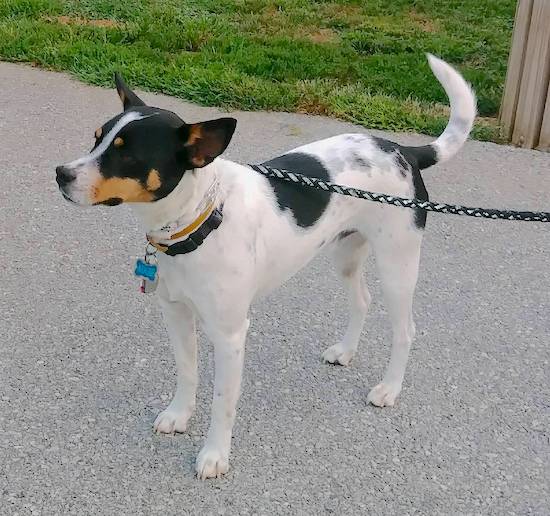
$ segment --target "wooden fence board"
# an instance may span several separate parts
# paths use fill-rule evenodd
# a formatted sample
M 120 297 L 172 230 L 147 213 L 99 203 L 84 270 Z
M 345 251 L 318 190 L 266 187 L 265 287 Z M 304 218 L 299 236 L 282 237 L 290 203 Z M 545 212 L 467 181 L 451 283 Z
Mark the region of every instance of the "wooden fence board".
M 546 103 L 545 111 L 543 117 L 543 121 L 541 129 L 539 144 L 538 149 L 543 150 L 550 151 L 550 87 L 549 87 L 547 96 Z
M 513 35 L 508 65 L 504 94 L 499 117 L 504 131 L 504 135 L 507 140 L 510 140 L 512 135 L 516 116 L 516 112 L 524 64 L 525 54 L 531 19 L 533 0 L 519 0 L 517 4 Z
M 526 47 L 525 57 L 512 139 L 514 144 L 533 149 L 538 143 L 547 96 L 550 77 L 550 0 L 534 0 L 533 4 L 529 34 Z

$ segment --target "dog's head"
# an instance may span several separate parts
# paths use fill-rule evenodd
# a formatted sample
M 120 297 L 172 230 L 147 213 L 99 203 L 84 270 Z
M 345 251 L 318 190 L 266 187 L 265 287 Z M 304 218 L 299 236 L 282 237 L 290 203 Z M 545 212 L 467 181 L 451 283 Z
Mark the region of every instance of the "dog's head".
M 115 79 L 118 92 L 124 107 L 123 113 L 113 118 L 95 131 L 95 144 L 90 153 L 81 158 L 56 168 L 56 180 L 63 196 L 68 200 L 80 205 L 115 205 L 125 202 L 152 202 L 167 196 L 181 180 L 185 171 L 205 167 L 225 150 L 230 141 L 236 126 L 236 120 L 232 118 L 223 118 L 195 124 L 186 124 L 173 112 L 147 106 L 124 82 L 117 73 Z

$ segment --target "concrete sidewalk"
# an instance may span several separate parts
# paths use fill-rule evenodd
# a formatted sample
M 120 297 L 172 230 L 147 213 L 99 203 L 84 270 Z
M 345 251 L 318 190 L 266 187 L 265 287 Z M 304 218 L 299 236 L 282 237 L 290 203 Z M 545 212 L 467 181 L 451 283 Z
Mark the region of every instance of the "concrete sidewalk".
M 152 435 L 151 426 L 157 412 L 167 404 L 175 384 L 175 370 L 167 338 L 153 299 L 140 295 L 132 274 L 134 258 L 142 253 L 145 238 L 127 207 L 80 210 L 63 201 L 54 182 L 54 167 L 91 149 L 94 130 L 121 109 L 115 91 L 85 86 L 63 75 L 11 64 L 0 64 L 0 230 L 3 274 L 0 313 L 0 514 L 382 514 L 548 514 L 550 510 L 550 226 L 536 223 L 494 222 L 429 214 L 415 307 L 417 334 L 401 396 L 395 409 L 377 409 L 365 404 L 367 391 L 380 379 L 389 355 L 389 327 L 372 262 L 367 273 L 374 299 L 358 355 L 349 369 L 321 364 L 320 353 L 341 336 L 346 319 L 345 297 L 326 260 L 322 257 L 269 298 L 254 306 L 229 474 L 223 480 L 200 482 L 193 477 L 193 465 L 207 428 L 212 388 L 212 347 L 201 339 L 199 396 L 188 433 L 172 437 Z M 423 173 L 432 200 L 535 210 L 550 209 L 550 154 L 470 141 L 454 160 Z M 240 123 L 227 155 L 243 163 L 267 159 L 290 147 L 334 134 L 365 129 L 323 118 L 281 113 L 235 113 Z M 144 94 L 146 102 L 176 111 L 188 122 L 217 116 L 220 111 L 198 107 L 165 96 Z M 398 142 L 423 143 L 430 139 L 413 135 L 392 135 Z

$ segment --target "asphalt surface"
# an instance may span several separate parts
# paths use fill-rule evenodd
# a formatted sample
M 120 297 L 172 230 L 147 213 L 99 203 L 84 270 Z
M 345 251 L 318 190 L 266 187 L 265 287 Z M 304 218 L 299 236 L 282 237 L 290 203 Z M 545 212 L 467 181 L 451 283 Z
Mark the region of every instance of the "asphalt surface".
M 230 473 L 223 479 L 201 482 L 194 478 L 193 465 L 207 429 L 213 373 L 212 347 L 201 338 L 199 401 L 187 433 L 173 437 L 153 435 L 151 428 L 156 414 L 167 404 L 175 384 L 175 370 L 170 348 L 154 299 L 140 294 L 132 273 L 135 257 L 142 253 L 145 237 L 127 207 L 80 209 L 63 202 L 54 182 L 54 166 L 90 150 L 95 129 L 121 109 L 116 92 L 82 85 L 63 75 L 11 64 L 0 64 L 0 228 L 2 265 L 0 307 L 0 514 L 423 514 L 550 514 L 550 224 L 486 221 L 429 214 L 415 307 L 417 334 L 402 393 L 395 408 L 377 409 L 366 404 L 367 391 L 380 380 L 389 356 L 389 328 L 372 261 L 366 274 L 374 299 L 358 354 L 349 368 L 324 365 L 320 353 L 341 336 L 346 320 L 346 298 L 325 257 L 319 258 L 277 292 L 254 306 L 248 343 L 243 389 L 234 434 Z M 423 173 L 433 200 L 535 210 L 550 209 L 550 154 L 470 141 L 454 160 Z M 278 113 L 235 113 L 240 125 L 226 155 L 241 162 L 264 160 L 301 143 L 362 128 L 324 118 Z M 216 116 L 220 113 L 159 95 L 143 94 L 149 103 L 177 111 L 188 122 Z M 413 135 L 392 135 L 398 142 L 425 143 L 430 139 Z

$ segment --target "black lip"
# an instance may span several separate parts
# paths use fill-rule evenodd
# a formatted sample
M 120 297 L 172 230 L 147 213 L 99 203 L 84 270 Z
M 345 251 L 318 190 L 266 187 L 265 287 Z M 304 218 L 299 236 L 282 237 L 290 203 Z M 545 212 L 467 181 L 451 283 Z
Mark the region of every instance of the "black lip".
M 60 188 L 60 191 L 64 199 L 72 203 L 73 204 L 78 204 L 73 200 Z

